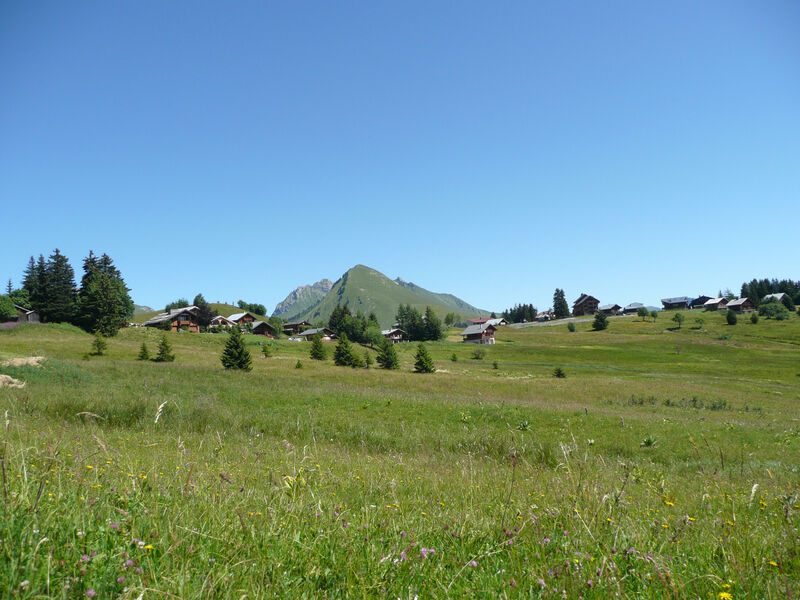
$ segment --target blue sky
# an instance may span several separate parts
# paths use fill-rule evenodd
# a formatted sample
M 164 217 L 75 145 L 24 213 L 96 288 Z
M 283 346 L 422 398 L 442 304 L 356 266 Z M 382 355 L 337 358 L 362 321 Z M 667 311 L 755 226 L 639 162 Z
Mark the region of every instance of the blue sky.
M 664 296 L 706 294 L 761 276 L 800 278 L 797 266 L 800 174 L 800 8 L 797 2 L 412 3 L 122 2 L 8 1 L 0 4 L 0 278 L 19 280 L 28 256 L 61 248 L 77 268 L 89 249 L 110 254 L 122 270 L 136 302 L 153 306 L 201 291 L 209 301 L 245 299 L 273 306 L 297 285 L 337 277 L 358 262 L 493 310 L 524 301 L 548 308 L 555 286 L 564 288 L 570 301 L 585 291 L 606 302 L 654 304 Z

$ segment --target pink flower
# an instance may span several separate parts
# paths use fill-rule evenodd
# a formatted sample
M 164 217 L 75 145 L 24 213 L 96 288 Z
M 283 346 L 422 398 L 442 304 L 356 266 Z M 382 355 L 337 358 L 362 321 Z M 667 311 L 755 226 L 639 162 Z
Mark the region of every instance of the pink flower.
M 479 565 L 478 564 L 476 560 L 471 560 L 470 562 L 469 560 L 468 566 L 475 568 Z
M 434 555 L 437 551 L 433 548 L 428 548 L 422 547 L 420 551 L 420 554 L 423 559 L 425 559 L 430 555 Z
M 92 587 L 85 592 L 85 594 L 88 598 L 92 598 L 96 597 L 97 593 L 96 592 Z

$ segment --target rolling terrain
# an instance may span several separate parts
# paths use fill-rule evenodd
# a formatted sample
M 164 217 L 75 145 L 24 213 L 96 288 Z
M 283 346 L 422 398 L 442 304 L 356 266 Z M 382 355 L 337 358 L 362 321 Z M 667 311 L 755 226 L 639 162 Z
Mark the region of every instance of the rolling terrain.
M 706 314 L 676 330 L 666 311 L 656 321 L 611 317 L 608 331 L 594 332 L 582 321 L 573 334 L 564 327 L 503 328 L 480 360 L 452 329 L 445 340 L 428 345 L 439 372 L 427 376 L 411 373 L 416 344 L 399 344 L 400 371 L 340 368 L 327 361 L 308 360 L 309 344 L 275 340 L 271 358 L 262 357 L 257 336 L 246 336 L 254 361 L 253 372 L 226 372 L 219 363 L 225 335 L 168 333 L 177 361 L 158 364 L 134 359 L 143 341 L 153 349 L 163 333 L 133 327 L 108 340 L 107 355 L 87 357 L 92 337 L 69 325 L 31 325 L 0 332 L 0 361 L 42 355 L 43 365 L 0 365 L 0 373 L 26 385 L 0 389 L 0 408 L 5 424 L 0 442 L 5 473 L 0 514 L 0 596 L 112 597 L 271 597 L 498 597 L 609 598 L 781 598 L 797 596 L 800 577 L 800 420 L 800 319 L 726 325 L 722 314 Z M 563 368 L 566 378 L 552 377 L 555 367 Z

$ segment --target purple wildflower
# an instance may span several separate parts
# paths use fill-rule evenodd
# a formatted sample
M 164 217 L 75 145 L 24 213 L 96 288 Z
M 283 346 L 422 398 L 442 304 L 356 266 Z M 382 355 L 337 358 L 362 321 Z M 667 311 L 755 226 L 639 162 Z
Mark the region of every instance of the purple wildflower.
M 97 592 L 92 588 L 89 588 L 85 593 L 85 595 L 89 598 L 93 598 L 97 596 Z
M 538 585 L 542 588 L 545 588 L 546 586 L 544 579 L 540 578 L 537 581 Z
M 89 556 L 90 555 L 84 554 L 81 557 L 81 562 L 88 562 L 91 560 Z
M 135 569 L 135 573 L 138 575 L 144 574 L 143 573 L 143 569 L 142 567 L 138 567 Z
M 422 547 L 420 551 L 420 554 L 423 559 L 425 559 L 430 555 L 434 555 L 437 551 L 433 548 L 428 548 Z
M 475 568 L 479 565 L 478 564 L 476 560 L 471 560 L 470 562 L 469 560 L 468 566 Z
M 550 543 L 551 542 L 551 538 L 546 536 L 546 537 L 543 538 L 542 543 L 544 545 L 546 545 Z
M 121 576 L 116 579 L 117 583 L 121 585 L 125 583 L 126 579 L 124 576 Z
M 115 531 L 118 531 L 120 528 L 120 524 L 117 522 L 114 522 L 110 523 L 110 528 Z
M 127 568 L 131 568 L 135 566 L 135 561 L 131 559 L 127 559 L 124 563 L 124 567 Z

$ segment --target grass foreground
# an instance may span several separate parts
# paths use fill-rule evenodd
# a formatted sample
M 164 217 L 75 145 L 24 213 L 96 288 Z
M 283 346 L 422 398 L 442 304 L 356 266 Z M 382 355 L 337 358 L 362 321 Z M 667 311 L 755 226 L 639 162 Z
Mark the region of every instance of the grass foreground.
M 656 322 L 614 317 L 607 331 L 593 333 L 584 322 L 571 334 L 565 326 L 504 328 L 481 361 L 454 332 L 447 340 L 428 345 L 439 372 L 429 375 L 411 374 L 415 344 L 399 345 L 401 371 L 341 368 L 308 359 L 309 344 L 275 341 L 269 359 L 259 352 L 260 337 L 246 336 L 255 364 L 252 373 L 223 371 L 219 361 L 225 335 L 167 333 L 177 357 L 173 364 L 136 361 L 143 340 L 153 352 L 161 332 L 129 328 L 108 341 L 107 355 L 87 358 L 92 337 L 70 326 L 40 325 L 0 332 L 0 360 L 43 355 L 42 366 L 1 366 L 0 372 L 26 384 L 21 388 L 1 387 L 0 596 L 12 598 L 508 597 L 627 598 L 785 598 L 800 595 L 800 319 L 726 325 L 723 314 L 702 314 L 705 324 L 693 325 L 691 312 L 679 331 L 664 312 Z

